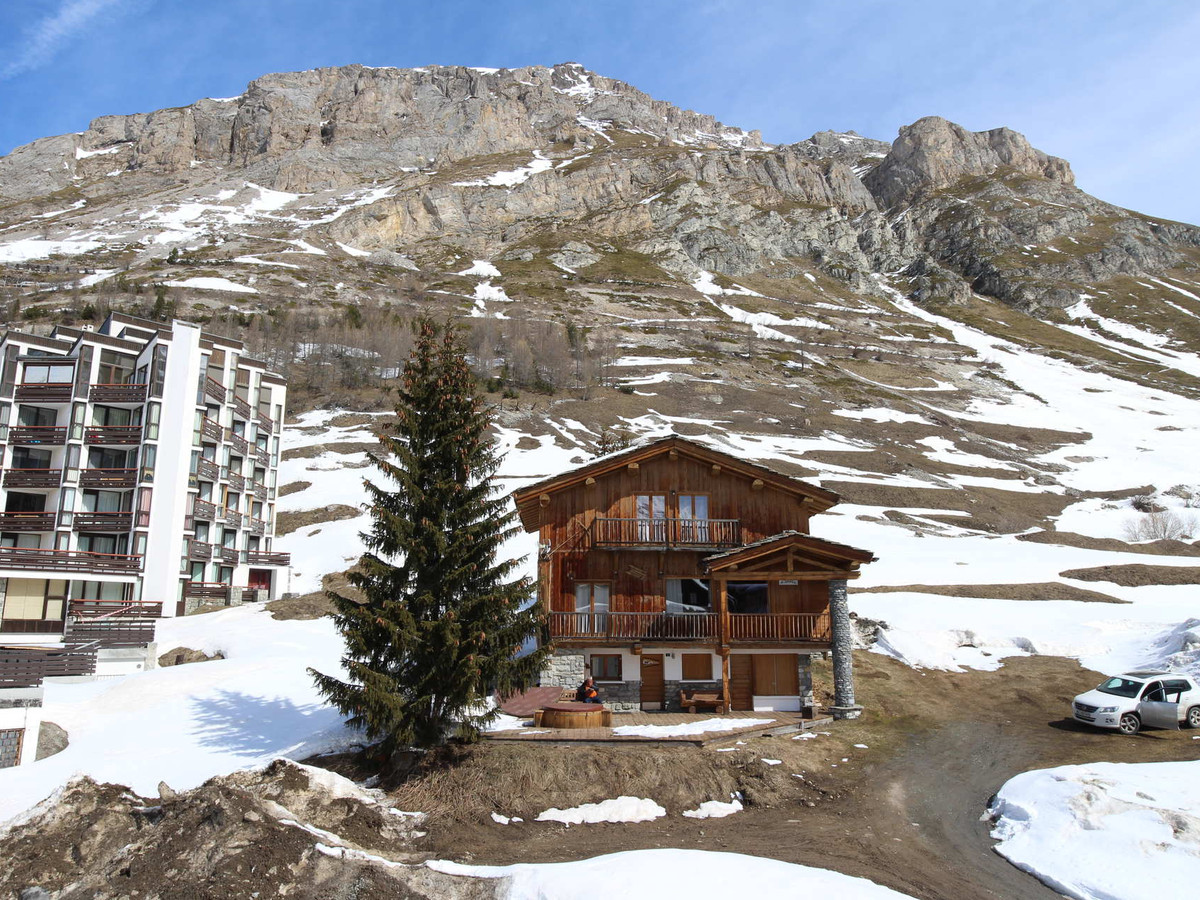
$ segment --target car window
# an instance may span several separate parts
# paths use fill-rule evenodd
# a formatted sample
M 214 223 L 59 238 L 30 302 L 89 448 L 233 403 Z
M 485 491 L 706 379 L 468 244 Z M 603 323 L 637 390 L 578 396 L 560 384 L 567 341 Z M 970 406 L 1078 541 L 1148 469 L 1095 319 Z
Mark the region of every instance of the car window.
M 1185 692 L 1191 690 L 1192 688 L 1188 681 L 1184 679 L 1164 680 L 1164 687 L 1168 694 Z
M 1165 695 L 1161 682 L 1153 682 L 1147 686 L 1141 697 L 1142 700 L 1150 702 L 1165 702 Z
M 1142 682 L 1114 676 L 1099 685 L 1097 689 L 1102 692 L 1128 698 L 1136 698 L 1142 686 Z

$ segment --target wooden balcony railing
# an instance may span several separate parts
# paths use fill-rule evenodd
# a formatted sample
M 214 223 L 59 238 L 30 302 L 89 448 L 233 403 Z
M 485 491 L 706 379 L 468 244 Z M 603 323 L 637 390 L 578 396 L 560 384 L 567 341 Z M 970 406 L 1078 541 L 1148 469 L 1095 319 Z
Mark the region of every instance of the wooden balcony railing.
M 653 518 L 639 519 L 596 518 L 589 529 L 591 545 L 597 548 L 611 547 L 640 548 L 676 548 L 718 549 L 738 547 L 742 544 L 740 520 L 727 519 Z
M 714 614 L 681 614 L 614 612 L 600 613 L 573 613 L 551 612 L 549 618 L 551 636 L 556 638 L 595 639 L 628 641 L 635 640 L 672 640 L 715 641 L 718 634 L 718 617 Z
M 70 601 L 70 615 L 77 618 L 111 618 L 115 617 L 150 618 L 162 616 L 162 603 L 141 601 L 76 599 Z
M 201 430 L 203 437 L 216 442 L 220 442 L 224 436 L 224 430 L 218 422 L 205 416 L 201 420 Z
M 733 642 L 828 642 L 830 638 L 829 617 L 824 613 L 784 613 L 740 614 L 734 613 L 729 616 L 729 640 Z
M 81 512 L 73 514 L 73 529 L 82 532 L 122 532 L 129 531 L 133 526 L 133 519 L 134 515 L 132 511 L 121 512 Z
M 226 479 L 228 484 L 231 489 L 240 493 L 245 489 L 245 480 L 243 476 L 232 471 L 227 474 Z
M 147 385 L 143 383 L 94 383 L 89 386 L 89 400 L 93 402 L 106 403 L 139 404 L 145 402 L 147 395 Z
M 266 531 L 266 520 L 255 518 L 249 515 L 246 519 L 246 527 L 250 534 L 260 536 L 265 535 Z
M 266 485 L 255 481 L 248 481 L 247 486 L 250 493 L 256 498 L 260 500 L 266 500 L 268 497 L 268 489 Z
M 213 503 L 203 500 L 197 498 L 194 502 L 193 507 L 193 516 L 196 518 L 212 521 L 216 519 L 216 507 Z
M 136 573 L 140 569 L 142 557 L 137 555 L 100 553 L 91 551 L 0 547 L 0 568 L 29 569 L 42 569 L 52 571 L 108 572 L 115 573 Z
M 242 521 L 242 514 L 232 509 L 226 508 L 222 510 L 223 518 L 227 525 L 236 528 L 240 528 Z
M 256 446 L 254 453 L 255 460 L 264 466 L 269 466 L 271 459 L 269 451 L 264 448 L 257 448 Z
M 240 557 L 239 551 L 234 547 L 219 547 L 220 558 L 223 563 L 227 563 L 231 565 L 237 565 Z
M 18 384 L 15 389 L 14 398 L 18 401 L 67 402 L 71 400 L 74 385 L 73 382 L 60 382 L 56 383 L 46 383 Z
M 204 394 L 222 404 L 226 402 L 228 393 L 225 387 L 218 381 L 210 377 L 206 376 L 204 384 Z
M 247 564 L 252 565 L 283 566 L 290 566 L 290 554 L 281 552 L 247 551 Z
M 4 471 L 3 483 L 6 488 L 58 488 L 62 479 L 62 469 L 58 467 L 48 468 L 12 468 Z
M 189 560 L 198 561 L 207 561 L 211 559 L 215 548 L 213 544 L 192 539 L 187 541 L 187 555 Z
M 22 426 L 18 425 L 10 427 L 8 435 L 8 443 L 16 445 L 49 445 L 56 446 L 64 444 L 67 438 L 68 428 L 64 426 Z
M 231 445 L 234 451 L 243 457 L 248 455 L 250 449 L 248 443 L 243 436 L 233 432 L 228 433 L 228 441 Z
M 233 399 L 232 404 L 235 415 L 240 419 L 247 421 L 251 419 L 252 415 L 252 410 L 248 403 L 242 398 L 235 395 Z
M 275 421 L 268 415 L 260 411 L 257 413 L 257 420 L 261 427 L 269 433 L 275 431 Z
M 97 649 L 113 647 L 144 647 L 155 640 L 156 623 L 153 618 L 113 617 L 98 616 L 69 619 L 65 631 L 65 641 L 72 643 L 90 643 L 95 645 Z
M 50 531 L 55 528 L 56 520 L 56 514 L 52 512 L 7 512 L 0 514 L 0 531 Z
M 139 472 L 138 468 L 119 468 L 115 469 L 87 468 L 80 471 L 80 486 L 110 489 L 128 489 L 136 486 Z
M 214 481 L 218 480 L 220 472 L 220 466 L 214 461 L 201 457 L 197 464 L 197 474 L 198 478 L 210 481 Z
M 183 593 L 185 597 L 200 599 L 228 601 L 230 594 L 230 585 L 219 582 L 186 581 L 184 584 Z
M 39 649 L 13 648 L 0 647 L 0 688 L 30 688 L 42 685 L 45 677 L 47 651 Z
M 141 426 L 90 426 L 84 429 L 84 439 L 87 444 L 97 444 L 101 445 L 110 444 L 137 444 L 141 443 L 142 431 Z

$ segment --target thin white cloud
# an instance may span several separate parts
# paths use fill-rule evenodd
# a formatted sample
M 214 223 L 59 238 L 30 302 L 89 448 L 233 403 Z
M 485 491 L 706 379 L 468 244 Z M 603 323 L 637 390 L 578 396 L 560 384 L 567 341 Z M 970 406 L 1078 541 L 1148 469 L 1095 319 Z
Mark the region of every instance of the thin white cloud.
M 63 45 L 81 32 L 98 15 L 108 9 L 122 5 L 127 0 L 64 0 L 55 12 L 30 25 L 23 34 L 13 56 L 0 70 L 0 81 L 36 69 L 49 62 Z

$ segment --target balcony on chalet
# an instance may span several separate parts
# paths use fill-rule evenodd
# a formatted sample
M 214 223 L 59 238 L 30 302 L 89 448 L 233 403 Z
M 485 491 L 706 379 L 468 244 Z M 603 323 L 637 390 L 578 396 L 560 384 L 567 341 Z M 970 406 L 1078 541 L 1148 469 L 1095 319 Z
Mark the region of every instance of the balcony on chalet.
M 116 512 L 79 512 L 73 514 L 73 528 L 78 532 L 127 532 L 132 528 L 134 515 L 132 511 Z
M 117 404 L 143 404 L 147 397 L 148 386 L 143 383 L 94 383 L 89 385 L 88 399 L 94 403 Z
M 90 445 L 117 445 L 140 444 L 142 436 L 142 426 L 90 426 L 84 429 L 84 441 Z
M 830 625 L 827 613 L 734 613 L 723 617 L 716 613 L 616 612 L 574 613 L 553 611 L 548 615 L 551 638 L 574 643 L 648 642 L 652 643 L 677 641 L 721 644 L 830 643 Z
M 41 570 L 57 572 L 84 572 L 126 574 L 135 574 L 140 570 L 142 557 L 138 555 L 99 553 L 94 551 L 0 547 L 0 569 L 14 569 Z
M 6 488 L 57 488 L 61 485 L 63 471 L 61 467 L 49 467 L 47 468 L 9 468 L 4 471 L 3 483 Z
M 290 566 L 290 554 L 283 552 L 247 551 L 246 557 L 248 565 L 257 566 L 278 566 L 285 567 Z
M 97 488 L 115 490 L 132 488 L 136 486 L 140 469 L 134 468 L 85 468 L 80 471 L 80 486 L 87 488 Z
M 28 426 L 16 425 L 9 428 L 8 433 L 8 443 L 15 445 L 61 446 L 66 442 L 68 430 L 66 426 Z
M 0 514 L 0 531 L 9 532 L 52 531 L 55 527 L 57 515 L 53 512 L 6 512 Z
M 632 549 L 651 550 L 674 549 L 714 550 L 732 549 L 743 544 L 740 519 L 658 518 L 596 518 L 588 530 L 590 546 L 594 549 Z
M 56 403 L 65 403 L 71 400 L 74 386 L 73 382 L 37 382 L 17 384 L 15 388 L 14 399 L 19 402 L 30 401 Z

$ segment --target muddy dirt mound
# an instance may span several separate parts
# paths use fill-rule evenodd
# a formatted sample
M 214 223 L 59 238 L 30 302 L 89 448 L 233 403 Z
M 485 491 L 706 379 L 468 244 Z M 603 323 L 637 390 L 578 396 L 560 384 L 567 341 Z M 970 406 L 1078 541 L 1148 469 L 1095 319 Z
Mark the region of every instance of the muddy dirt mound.
M 1200 546 L 1179 541 L 1162 540 L 1145 543 L 1128 543 L 1121 540 L 1109 538 L 1098 538 L 1070 532 L 1048 531 L 1041 531 L 1017 536 L 1018 540 L 1086 549 L 1154 555 L 1183 556 L 1200 556 Z
M 1159 565 L 1133 564 L 1124 564 L 1065 570 L 1059 574 L 1063 577 L 1090 582 L 1109 582 L 1126 587 L 1134 587 L 1152 585 L 1187 585 L 1200 584 L 1200 567 L 1183 567 Z
M 1022 601 L 1038 601 L 1061 600 L 1089 602 L 1118 603 L 1129 602 L 1104 593 L 1087 590 L 1055 582 L 1041 583 L 958 585 L 924 585 L 920 584 L 888 586 L 854 589 L 853 593 L 885 593 L 908 592 L 982 599 L 1002 599 Z
M 283 536 L 304 527 L 352 518 L 362 515 L 362 509 L 344 504 L 331 504 L 317 509 L 298 511 L 285 511 L 277 513 L 276 536 Z
M 15 896 L 29 887 L 41 888 L 60 900 L 130 897 L 159 898 L 301 897 L 306 898 L 440 897 L 471 898 L 490 896 L 494 885 L 445 876 L 421 867 L 411 869 L 381 865 L 367 860 L 365 851 L 399 862 L 418 862 L 419 822 L 396 814 L 376 797 L 327 772 L 280 760 L 262 770 L 212 779 L 197 789 L 177 794 L 162 784 L 159 798 L 141 798 L 123 786 L 78 779 L 34 810 L 26 820 L 3 835 L 6 865 L 0 868 L 0 896 Z

